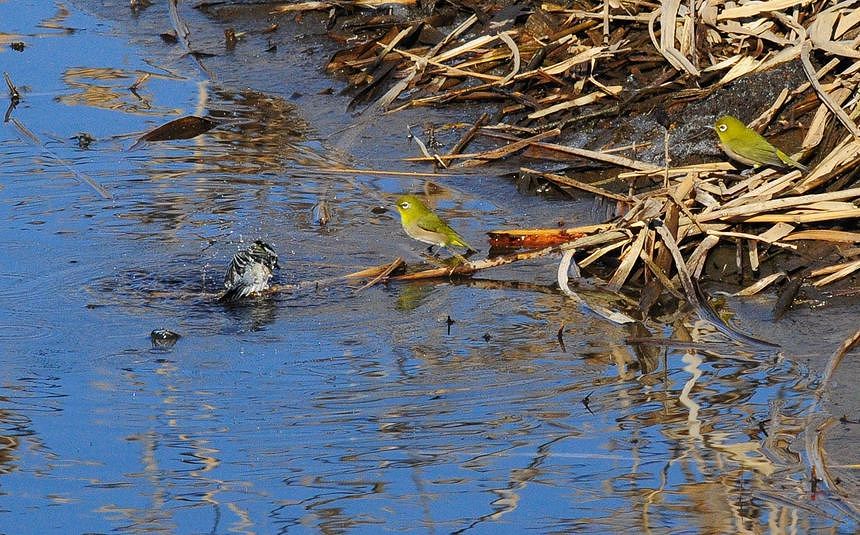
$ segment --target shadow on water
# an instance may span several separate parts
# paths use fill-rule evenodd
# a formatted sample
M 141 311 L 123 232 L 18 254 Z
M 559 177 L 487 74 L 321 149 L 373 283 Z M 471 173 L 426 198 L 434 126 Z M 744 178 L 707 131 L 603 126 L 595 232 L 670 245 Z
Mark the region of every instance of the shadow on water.
M 274 245 L 284 266 L 276 280 L 281 285 L 333 277 L 403 256 L 415 263 L 422 249 L 402 236 L 394 213 L 375 210 L 398 192 L 422 189 L 428 179 L 443 184 L 436 204 L 470 240 L 490 228 L 578 217 L 568 205 L 533 197 L 509 198 L 514 184 L 473 174 L 435 176 L 334 172 L 346 166 L 413 171 L 399 159 L 410 150 L 399 118 L 359 133 L 349 152 L 334 149 L 328 137 L 354 118 L 342 111 L 349 98 L 320 92 L 331 85 L 307 57 L 326 52 L 319 19 L 261 34 L 253 26 L 235 51 L 202 60 L 218 80 L 206 80 L 192 61 L 157 37 L 171 27 L 167 6 L 156 3 L 132 13 L 126 2 L 82 2 L 75 8 L 25 1 L 28 11 L 0 3 L 0 60 L 22 90 L 22 102 L 12 111 L 54 154 L 109 189 L 113 199 L 103 199 L 6 124 L 0 132 L 0 218 L 0 300 L 3 377 L 0 389 L 0 480 L 5 499 L 0 522 L 18 533 L 78 532 L 367 532 L 488 533 L 647 532 L 756 533 L 853 532 L 858 526 L 852 506 L 813 482 L 807 444 L 817 378 L 800 358 L 733 344 L 708 324 L 677 311 L 663 323 L 619 327 L 573 305 L 556 287 L 554 260 L 500 269 L 489 279 L 380 285 L 361 291 L 342 283 L 312 286 L 236 305 L 217 303 L 225 268 L 236 249 L 261 236 Z M 271 25 L 239 7 L 218 19 L 180 5 L 200 49 L 221 48 L 224 23 Z M 127 151 L 141 134 L 185 114 L 214 118 L 219 126 L 193 139 L 158 142 Z M 172 348 L 153 348 L 148 333 L 162 327 L 183 335 Z M 314 210 L 324 200 L 331 208 L 331 221 L 321 226 Z M 21 54 L 4 47 L 17 39 L 27 44 Z M 281 53 L 259 53 L 274 38 Z M 442 112 L 428 111 L 434 121 L 452 120 Z M 92 134 L 93 142 L 80 144 L 80 132 Z

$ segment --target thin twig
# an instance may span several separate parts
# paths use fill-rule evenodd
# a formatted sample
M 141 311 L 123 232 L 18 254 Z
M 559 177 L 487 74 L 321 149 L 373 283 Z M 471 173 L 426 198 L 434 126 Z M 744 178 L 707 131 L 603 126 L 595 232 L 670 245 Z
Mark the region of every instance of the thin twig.
M 18 90 L 12 81 L 8 73 L 4 71 L 3 75 L 8 89 L 10 100 L 16 105 L 20 100 L 20 94 Z
M 371 287 L 375 285 L 387 277 L 393 272 L 405 264 L 405 263 L 401 257 L 397 257 L 390 265 L 367 283 L 363 286 L 357 289 L 356 292 L 359 292 L 363 290 Z
M 450 157 L 455 155 L 459 155 L 472 140 L 478 131 L 487 121 L 489 117 L 488 113 L 484 112 L 475 122 L 449 152 L 446 156 Z
M 512 254 L 476 261 L 470 261 L 451 267 L 432 268 L 417 272 L 401 275 L 391 276 L 386 280 L 397 281 L 406 281 L 469 276 L 478 271 L 522 261 L 543 257 L 559 252 L 558 247 L 547 247 L 539 250 Z

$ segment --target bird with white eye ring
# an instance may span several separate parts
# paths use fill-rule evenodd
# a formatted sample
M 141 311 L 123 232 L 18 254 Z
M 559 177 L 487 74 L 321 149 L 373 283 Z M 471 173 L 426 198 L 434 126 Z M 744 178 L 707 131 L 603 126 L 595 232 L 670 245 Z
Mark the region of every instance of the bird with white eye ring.
M 415 195 L 403 195 L 396 200 L 396 207 L 401 219 L 401 224 L 405 232 L 414 239 L 430 245 L 430 250 L 434 246 L 446 247 L 453 252 L 452 247 L 463 247 L 470 253 L 477 252 L 475 248 L 468 244 L 463 237 L 454 230 L 443 220 L 433 212 Z
M 774 146 L 754 130 L 748 127 L 740 120 L 732 116 L 722 116 L 715 123 L 714 128 L 720 140 L 720 146 L 727 155 L 738 162 L 755 167 L 768 166 L 783 168 L 793 167 L 805 172 L 809 170 L 806 166 L 796 161 L 779 149 Z

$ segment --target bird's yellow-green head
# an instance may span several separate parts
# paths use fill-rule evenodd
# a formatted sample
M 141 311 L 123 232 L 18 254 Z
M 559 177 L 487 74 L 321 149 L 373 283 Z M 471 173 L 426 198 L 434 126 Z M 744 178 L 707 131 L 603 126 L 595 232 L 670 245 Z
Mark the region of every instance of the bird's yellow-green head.
M 737 152 L 743 153 L 745 148 L 750 147 L 763 146 L 762 141 L 768 148 L 773 146 L 756 131 L 746 125 L 739 119 L 730 115 L 725 115 L 714 122 L 714 127 L 720 140 L 726 149 Z
M 795 161 L 754 130 L 750 128 L 737 118 L 727 115 L 717 119 L 713 126 L 720 140 L 721 147 L 732 158 L 742 163 L 756 167 L 764 165 L 778 167 L 794 167 L 803 171 L 808 170 L 805 166 Z
M 399 197 L 396 201 L 396 207 L 404 227 L 408 225 L 414 225 L 423 216 L 431 212 L 429 208 L 415 195 L 407 194 Z
M 728 140 L 740 141 L 745 140 L 749 142 L 752 138 L 749 133 L 750 131 L 757 136 L 759 135 L 750 129 L 740 120 L 732 116 L 722 116 L 716 120 L 714 127 L 720 140 L 725 143 Z

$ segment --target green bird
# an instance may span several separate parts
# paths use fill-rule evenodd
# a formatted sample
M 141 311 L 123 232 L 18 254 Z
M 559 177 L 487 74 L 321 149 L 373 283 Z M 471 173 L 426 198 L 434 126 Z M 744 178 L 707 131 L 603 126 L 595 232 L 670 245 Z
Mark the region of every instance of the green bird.
M 434 213 L 415 195 L 403 195 L 396 200 L 397 209 L 400 216 L 403 229 L 409 236 L 419 241 L 429 244 L 431 250 L 434 245 L 449 248 L 453 246 L 463 247 L 469 252 L 478 252 L 471 246 L 454 230 L 444 221 Z
M 720 140 L 720 146 L 728 156 L 742 163 L 756 167 L 764 165 L 784 168 L 793 167 L 805 172 L 809 171 L 807 167 L 794 160 L 779 149 L 775 147 L 762 136 L 738 119 L 732 116 L 723 116 L 716 120 L 714 127 Z

